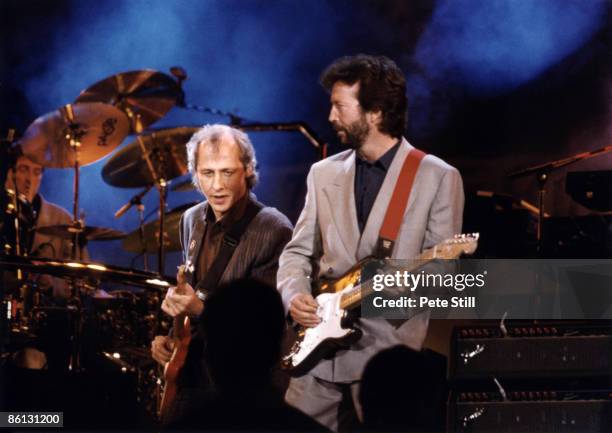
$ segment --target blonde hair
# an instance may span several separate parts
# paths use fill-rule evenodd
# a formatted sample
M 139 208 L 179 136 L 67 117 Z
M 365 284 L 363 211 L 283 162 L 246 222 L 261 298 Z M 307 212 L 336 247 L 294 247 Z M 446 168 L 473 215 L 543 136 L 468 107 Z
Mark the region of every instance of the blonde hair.
M 197 161 L 200 144 L 212 145 L 214 149 L 218 149 L 223 136 L 231 136 L 239 147 L 240 155 L 240 159 L 245 169 L 252 167 L 251 174 L 246 177 L 246 181 L 248 189 L 252 189 L 257 183 L 259 177 L 257 169 L 257 162 L 254 148 L 251 141 L 245 133 L 235 128 L 221 124 L 214 124 L 210 125 L 205 125 L 194 134 L 186 145 L 187 149 L 188 167 L 192 177 L 192 181 L 198 190 L 200 189 L 197 178 Z

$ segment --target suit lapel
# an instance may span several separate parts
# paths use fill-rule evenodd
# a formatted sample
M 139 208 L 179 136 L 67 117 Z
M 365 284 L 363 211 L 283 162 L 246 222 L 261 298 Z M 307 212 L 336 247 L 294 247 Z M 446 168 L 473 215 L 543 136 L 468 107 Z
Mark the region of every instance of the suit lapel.
M 355 161 L 355 152 L 352 152 L 350 156 L 346 160 L 342 162 L 341 169 L 331 184 L 324 187 L 323 189 L 329 202 L 332 216 L 338 232 L 347 253 L 352 260 L 356 258 L 357 247 L 360 235 L 358 226 L 354 193 Z
M 187 279 L 193 287 L 198 283 L 195 280 L 195 267 L 197 267 L 202 244 L 204 231 L 207 223 L 206 220 L 206 212 L 208 204 L 201 207 L 201 211 L 195 217 L 195 221 L 193 229 L 191 230 L 187 248 L 187 259 L 185 264 L 188 271 Z
M 413 147 L 403 138 L 402 142 L 390 166 L 370 213 L 362 236 L 359 243 L 357 258 L 360 260 L 369 255 L 373 254 L 377 242 L 380 229 L 390 202 L 393 191 L 398 177 L 400 173 L 405 159 L 408 153 Z M 411 194 L 410 201 L 407 206 L 407 209 L 415 199 L 415 194 Z

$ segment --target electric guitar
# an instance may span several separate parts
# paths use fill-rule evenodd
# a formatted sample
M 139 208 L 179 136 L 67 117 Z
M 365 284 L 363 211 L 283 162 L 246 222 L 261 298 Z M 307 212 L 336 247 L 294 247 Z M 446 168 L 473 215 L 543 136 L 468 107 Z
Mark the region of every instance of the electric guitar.
M 311 369 L 323 358 L 331 355 L 339 348 L 347 348 L 361 337 L 361 331 L 352 327 L 348 315 L 349 311 L 361 305 L 361 301 L 374 292 L 372 280 L 361 281 L 361 273 L 363 268 L 368 262 L 379 259 L 368 257 L 361 261 L 336 280 L 325 282 L 314 288 L 315 293 L 319 293 L 316 300 L 319 305 L 317 315 L 321 318 L 321 322 L 315 327 L 309 328 L 298 326 L 295 340 L 287 354 L 283 357 L 281 366 L 292 376 L 299 376 L 305 374 Z M 462 255 L 473 254 L 477 247 L 478 234 L 467 235 L 463 234 L 444 241 L 431 248 L 424 251 L 410 262 L 409 266 L 400 270 L 412 272 L 435 259 L 455 259 Z
M 159 411 L 159 419 L 164 424 L 168 422 L 170 418 L 170 411 L 177 394 L 177 381 L 179 373 L 185 363 L 191 338 L 191 334 L 190 321 L 187 315 L 183 314 L 175 317 L 173 323 L 172 335 L 175 344 L 171 358 L 165 366 L 163 371 L 165 383 Z M 180 293 L 184 288 L 187 281 L 185 275 L 185 266 L 181 265 L 178 270 L 176 291 Z

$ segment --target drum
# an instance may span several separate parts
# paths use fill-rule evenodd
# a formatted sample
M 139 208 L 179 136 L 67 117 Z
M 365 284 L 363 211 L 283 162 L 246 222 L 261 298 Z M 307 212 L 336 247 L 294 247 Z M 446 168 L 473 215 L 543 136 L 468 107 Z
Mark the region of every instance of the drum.
M 3 333 L 6 352 L 11 353 L 13 364 L 20 368 L 35 369 L 52 369 L 56 371 L 64 371 L 69 368 L 74 329 L 76 325 L 74 308 L 52 305 L 47 297 L 39 293 L 37 283 L 28 280 L 21 283 L 18 288 L 5 297 L 2 302 L 3 326 Z
M 12 273 L 8 279 L 5 272 L 5 278 L 1 281 L 6 284 L 3 287 L 4 290 L 1 298 L 0 311 L 1 316 L 0 325 L 1 345 L 4 352 L 11 352 L 22 349 L 33 342 L 36 338 L 33 332 L 31 321 L 30 312 L 34 305 L 34 296 L 36 285 L 29 281 L 17 281 Z
M 117 290 L 109 293 L 110 297 L 92 297 L 92 304 L 89 310 L 88 325 L 95 339 L 99 344 L 101 350 L 108 351 L 115 351 L 125 347 L 148 347 L 154 335 L 157 316 L 156 312 L 159 304 L 159 297 L 141 290 Z
M 172 279 L 162 278 L 156 274 L 101 264 L 66 260 L 35 258 L 11 255 L 0 255 L 0 269 L 12 272 L 20 268 L 24 274 L 37 275 L 50 275 L 69 282 L 72 295 L 70 299 L 57 300 L 35 287 L 30 292 L 34 296 L 26 296 L 17 299 L 33 299 L 31 303 L 26 302 L 19 318 L 11 319 L 10 328 L 20 330 L 17 334 L 24 335 L 24 341 L 15 346 L 32 347 L 48 355 L 47 367 L 65 370 L 68 366 L 86 368 L 97 364 L 103 352 L 112 353 L 125 348 L 147 348 L 155 334 L 157 316 L 164 289 L 172 284 Z M 104 294 L 100 289 L 105 284 L 129 289 Z M 4 299 L 4 309 L 15 308 L 13 303 Z M 67 305 L 58 305 L 62 301 Z
M 36 214 L 32 204 L 22 197 L 16 198 L 14 191 L 0 188 L 0 243 L 3 253 L 20 254 L 25 254 L 31 248 L 33 239 L 33 230 Z
M 40 306 L 33 309 L 31 315 L 31 325 L 33 333 L 36 337 L 33 347 L 46 355 L 46 368 L 52 371 L 68 371 L 71 366 L 71 356 L 74 348 L 76 328 L 78 325 L 78 311 L 75 307 L 53 306 Z

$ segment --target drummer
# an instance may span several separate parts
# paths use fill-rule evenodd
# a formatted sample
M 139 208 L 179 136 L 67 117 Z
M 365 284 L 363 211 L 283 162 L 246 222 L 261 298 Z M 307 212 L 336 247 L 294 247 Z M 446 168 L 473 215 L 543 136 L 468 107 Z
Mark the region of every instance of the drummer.
M 44 167 L 25 156 L 19 156 L 14 167 L 8 170 L 5 188 L 15 190 L 14 179 L 16 183 L 16 192 L 24 197 L 31 205 L 34 212 L 34 228 L 56 225 L 68 225 L 72 223 L 72 217 L 65 209 L 44 199 L 39 191 L 44 171 Z M 71 255 L 71 241 L 58 237 L 54 237 L 36 232 L 29 245 L 25 245 L 29 256 L 59 259 L 69 259 Z M 43 289 L 48 288 L 53 284 L 53 297 L 67 297 L 68 293 L 65 290 L 66 285 L 53 280 L 47 276 L 41 276 L 38 282 Z M 87 258 L 87 252 L 83 250 L 83 258 Z
M 33 228 L 44 226 L 62 224 L 70 224 L 72 219 L 69 213 L 64 209 L 45 200 L 39 192 L 44 170 L 43 166 L 24 156 L 19 156 L 14 165 L 8 171 L 5 186 L 6 190 L 12 190 L 24 198 L 33 210 Z M 60 351 L 59 357 L 63 359 L 65 350 L 60 343 L 51 339 L 40 347 L 26 346 L 12 355 L 16 366 L 32 369 L 39 369 L 43 368 L 56 358 L 54 352 Z M 58 237 L 53 237 L 34 232 L 34 236 L 27 239 L 23 247 L 30 256 L 61 259 L 68 259 L 71 255 L 71 242 Z M 64 280 L 46 275 L 31 275 L 31 280 L 37 283 L 41 293 L 47 292 L 56 300 L 61 301 L 69 296 L 68 284 Z M 47 355 L 51 355 L 50 359 Z

